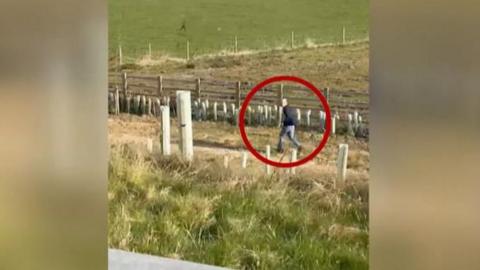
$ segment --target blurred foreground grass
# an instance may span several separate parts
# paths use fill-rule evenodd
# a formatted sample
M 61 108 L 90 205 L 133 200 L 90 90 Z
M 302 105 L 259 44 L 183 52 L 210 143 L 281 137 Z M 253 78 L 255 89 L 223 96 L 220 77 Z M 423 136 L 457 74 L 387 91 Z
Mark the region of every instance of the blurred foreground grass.
M 240 269 L 368 269 L 368 186 L 351 184 L 334 191 L 327 181 L 305 179 L 300 176 L 281 177 L 277 176 L 238 176 L 214 161 L 196 160 L 191 164 L 186 164 L 176 157 L 167 158 L 155 155 L 147 155 L 126 145 L 114 145 L 111 149 L 108 192 L 109 206 L 109 247 Z

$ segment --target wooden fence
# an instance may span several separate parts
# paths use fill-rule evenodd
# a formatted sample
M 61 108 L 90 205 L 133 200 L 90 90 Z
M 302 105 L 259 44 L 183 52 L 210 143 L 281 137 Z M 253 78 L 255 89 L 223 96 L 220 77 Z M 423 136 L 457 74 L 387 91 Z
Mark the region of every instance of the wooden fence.
M 175 97 L 175 92 L 179 90 L 184 90 L 192 92 L 192 98 L 199 100 L 208 100 L 212 103 L 217 102 L 221 103 L 225 102 L 235 104 L 238 109 L 248 93 L 255 84 L 251 82 L 244 82 L 238 81 L 234 82 L 209 79 L 193 78 L 175 78 L 160 76 L 144 75 L 121 73 L 110 73 L 108 81 L 109 83 L 109 92 L 114 94 L 117 90 L 121 96 L 126 97 L 138 96 L 139 95 L 154 98 Z M 251 106 L 260 105 L 279 105 L 282 98 L 287 98 L 291 106 L 302 109 L 319 110 L 323 110 L 322 106 L 315 95 L 309 89 L 297 85 L 283 84 L 275 84 L 264 88 L 257 93 L 250 103 Z M 369 104 L 368 93 L 352 90 L 341 90 L 325 88 L 321 90 L 328 101 L 333 114 L 337 114 L 343 119 L 347 119 L 348 114 L 356 111 L 364 120 L 364 122 L 368 122 L 368 112 Z

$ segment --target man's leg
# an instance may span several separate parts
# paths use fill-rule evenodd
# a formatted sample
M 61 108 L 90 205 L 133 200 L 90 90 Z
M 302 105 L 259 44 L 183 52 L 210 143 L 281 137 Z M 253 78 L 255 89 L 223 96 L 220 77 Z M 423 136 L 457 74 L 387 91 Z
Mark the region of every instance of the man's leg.
M 287 131 L 285 126 L 282 126 L 279 137 L 279 141 L 277 147 L 277 151 L 279 152 L 283 152 L 283 137 L 285 136 L 286 132 Z
M 295 126 L 288 126 L 286 133 L 289 139 L 294 145 L 297 148 L 301 148 L 301 145 L 295 137 Z

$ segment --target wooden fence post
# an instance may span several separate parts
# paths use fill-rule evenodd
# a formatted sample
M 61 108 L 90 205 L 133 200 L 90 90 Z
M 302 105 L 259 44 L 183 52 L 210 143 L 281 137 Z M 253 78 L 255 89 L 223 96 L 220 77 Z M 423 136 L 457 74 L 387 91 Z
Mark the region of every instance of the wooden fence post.
M 284 85 L 282 84 L 280 84 L 280 89 L 278 95 L 278 105 L 280 106 L 284 105 L 282 103 L 282 101 L 284 97 Z
M 237 36 L 235 36 L 234 43 L 234 53 L 237 54 L 238 52 L 238 41 Z
M 237 81 L 236 86 L 236 107 L 239 108 L 241 107 L 241 82 L 239 81 Z
M 188 39 L 186 42 L 186 60 L 189 61 L 190 59 L 190 44 Z
M 324 95 L 328 103 L 330 100 L 330 89 L 328 88 L 324 88 Z
M 193 160 L 193 141 L 191 111 L 191 95 L 190 91 L 176 91 L 176 98 L 178 115 L 179 119 L 178 120 L 180 138 L 180 148 L 182 155 L 185 159 L 189 161 Z
M 296 162 L 297 160 L 297 149 L 293 149 L 291 153 L 290 162 Z M 296 172 L 295 166 L 294 168 L 293 166 L 290 170 L 291 175 L 292 174 L 295 174 Z
M 348 152 L 348 144 L 339 144 L 339 149 L 337 161 L 337 178 L 339 182 L 344 183 L 346 179 L 347 168 Z M 335 182 L 335 187 L 337 186 Z
M 162 129 L 161 137 L 162 142 L 161 146 L 162 150 L 162 155 L 167 156 L 171 154 L 170 135 L 170 107 L 168 106 L 160 106 L 161 121 Z
M 270 154 L 271 150 L 270 145 L 267 145 L 266 148 L 266 158 L 270 160 Z M 266 171 L 267 175 L 271 175 L 272 173 L 272 169 L 271 165 L 268 165 L 267 163 L 266 167 Z
M 196 85 L 195 87 L 196 91 L 197 99 L 200 99 L 201 97 L 201 89 L 200 85 L 201 81 L 200 83 L 200 78 L 197 78 L 196 81 Z
M 295 46 L 295 40 L 294 31 L 292 31 L 291 34 L 291 48 L 292 50 Z
M 157 76 L 157 92 L 159 93 L 157 93 L 160 98 L 163 94 L 163 77 L 161 76 Z
M 148 56 L 150 60 L 152 57 L 152 47 L 150 42 L 149 44 L 149 47 Z
M 126 100 L 127 96 L 128 86 L 128 79 L 127 74 L 128 73 L 124 72 L 122 74 L 122 84 L 124 100 Z M 122 106 L 125 107 L 127 106 Z
M 119 57 L 119 67 L 121 68 L 123 65 L 123 55 L 121 43 L 118 47 Z
M 346 30 L 345 26 L 343 26 L 342 33 L 342 44 L 344 45 L 346 42 Z

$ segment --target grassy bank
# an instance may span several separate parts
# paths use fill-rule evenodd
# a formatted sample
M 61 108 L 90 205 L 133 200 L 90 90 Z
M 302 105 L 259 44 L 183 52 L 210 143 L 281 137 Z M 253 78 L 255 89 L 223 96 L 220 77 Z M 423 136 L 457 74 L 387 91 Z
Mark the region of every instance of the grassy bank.
M 109 246 L 134 251 L 240 269 L 368 269 L 368 188 L 353 183 L 334 191 L 327 181 L 320 179 L 305 179 L 300 176 L 292 177 L 238 176 L 215 162 L 197 160 L 190 166 L 173 157 L 166 159 L 156 155 L 144 155 L 125 146 L 114 146 L 111 150 L 109 170 Z

